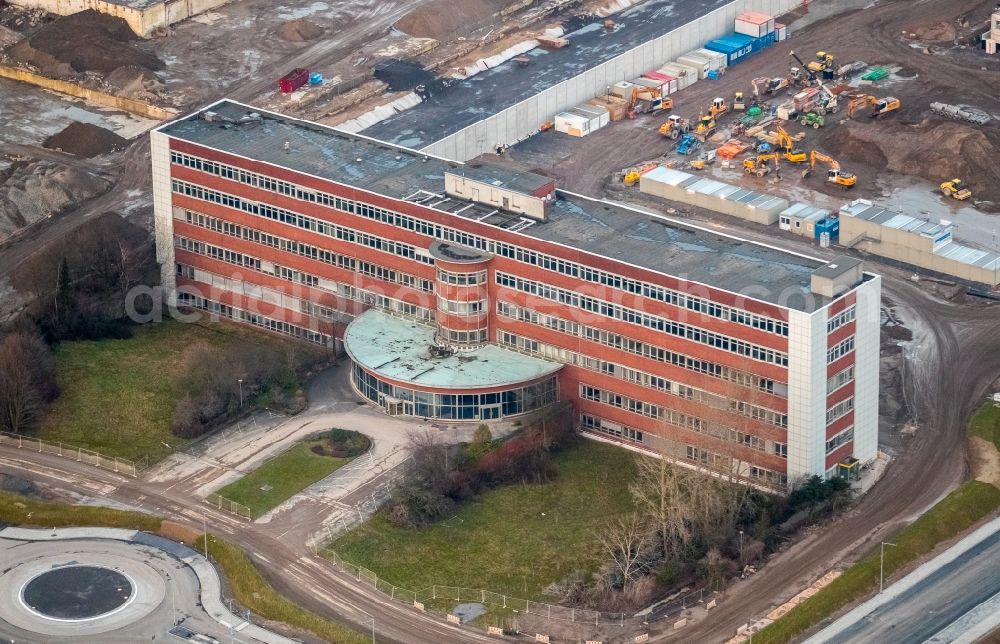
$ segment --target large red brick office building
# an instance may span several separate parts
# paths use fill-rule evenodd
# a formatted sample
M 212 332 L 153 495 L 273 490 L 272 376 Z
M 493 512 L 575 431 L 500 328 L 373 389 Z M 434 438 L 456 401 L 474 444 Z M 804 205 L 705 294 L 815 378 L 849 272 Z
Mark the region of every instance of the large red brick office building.
M 661 453 L 676 461 L 737 474 L 764 486 L 779 488 L 805 475 L 852 471 L 877 456 L 879 278 L 848 257 L 828 264 L 646 212 L 557 190 L 552 179 L 497 167 L 461 164 L 225 100 L 152 132 L 152 162 L 157 250 L 168 300 L 346 352 L 352 360 L 352 381 L 359 394 L 392 414 L 481 422 L 520 415 L 559 399 L 571 401 L 579 428 L 589 434 Z

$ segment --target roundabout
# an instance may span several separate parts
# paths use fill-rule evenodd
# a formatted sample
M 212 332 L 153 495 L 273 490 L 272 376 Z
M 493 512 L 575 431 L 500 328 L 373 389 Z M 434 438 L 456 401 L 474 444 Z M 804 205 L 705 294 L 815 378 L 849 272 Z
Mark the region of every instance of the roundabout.
M 127 576 L 115 570 L 97 566 L 69 565 L 44 572 L 31 579 L 21 588 L 20 599 L 22 604 L 41 617 L 62 621 L 85 621 L 100 618 L 127 607 L 135 596 L 135 586 Z

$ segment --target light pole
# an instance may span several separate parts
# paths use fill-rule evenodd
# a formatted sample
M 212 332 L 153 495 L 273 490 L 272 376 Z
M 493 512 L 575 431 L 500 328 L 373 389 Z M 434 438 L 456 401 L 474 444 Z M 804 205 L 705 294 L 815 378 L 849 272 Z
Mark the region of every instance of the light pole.
M 739 532 L 739 541 L 740 563 L 742 567 L 744 563 L 743 539 L 744 531 L 741 529 Z
M 208 544 L 207 523 L 207 519 L 203 513 L 203 527 L 205 548 L 205 556 L 207 560 L 209 558 L 208 549 Z
M 240 407 L 241 411 L 243 407 L 243 394 L 242 385 L 243 379 L 241 378 L 240 377 L 237 381 L 239 385 Z
M 884 547 L 888 545 L 888 546 L 895 547 L 897 544 L 886 542 L 881 542 L 880 547 L 880 587 L 879 594 L 883 593 L 884 585 Z

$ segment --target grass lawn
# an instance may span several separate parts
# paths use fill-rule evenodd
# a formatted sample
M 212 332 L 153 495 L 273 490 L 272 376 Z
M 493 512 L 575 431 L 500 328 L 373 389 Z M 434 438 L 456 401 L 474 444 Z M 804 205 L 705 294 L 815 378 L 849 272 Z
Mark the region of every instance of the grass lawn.
M 47 528 L 58 527 L 99 526 L 150 531 L 155 531 L 160 528 L 161 520 L 146 514 L 103 507 L 75 505 L 50 502 L 6 492 L 0 490 L 0 523 L 8 523 L 13 525 L 42 526 Z
M 988 401 L 981 406 L 976 412 L 970 422 L 969 432 L 974 435 L 982 438 L 993 443 L 1000 450 L 1000 407 L 996 406 L 992 401 Z
M 336 541 L 332 547 L 343 559 L 369 568 L 392 583 L 417 592 L 434 584 L 486 589 L 528 599 L 540 598 L 545 587 L 577 569 L 594 571 L 601 560 L 593 531 L 606 519 L 633 509 L 628 485 L 635 472 L 634 454 L 620 448 L 585 440 L 556 457 L 557 477 L 551 482 L 539 485 L 514 485 L 497 488 L 460 507 L 454 517 L 422 529 L 395 528 L 380 514 Z
M 217 493 L 227 499 L 248 506 L 253 517 L 259 517 L 308 486 L 322 479 L 352 460 L 348 458 L 340 458 L 314 454 L 310 449 L 315 445 L 322 444 L 322 439 L 301 442 L 275 457 L 267 461 L 255 470 L 238 480 L 220 489 Z M 268 491 L 261 490 L 262 486 L 271 486 Z
M 133 338 L 121 340 L 77 341 L 61 343 L 56 350 L 57 376 L 60 393 L 35 435 L 43 440 L 99 451 L 105 454 L 138 461 L 148 456 L 151 462 L 156 462 L 171 453 L 164 443 L 176 449 L 188 442 L 171 434 L 171 424 L 175 398 L 175 384 L 180 374 L 184 349 L 198 340 L 219 344 L 233 342 L 278 342 L 282 340 L 249 329 L 226 323 L 190 324 L 167 321 L 135 328 Z
M 910 562 L 929 552 L 938 544 L 960 534 L 1000 506 L 1000 490 L 992 485 L 973 480 L 965 483 L 888 541 L 895 543 L 897 547 L 885 549 L 885 575 L 890 575 Z M 877 588 L 879 580 L 879 551 L 877 547 L 873 551 L 812 597 L 794 607 L 791 611 L 753 636 L 754 642 L 761 644 L 777 644 L 789 641 L 850 603 L 864 598 Z

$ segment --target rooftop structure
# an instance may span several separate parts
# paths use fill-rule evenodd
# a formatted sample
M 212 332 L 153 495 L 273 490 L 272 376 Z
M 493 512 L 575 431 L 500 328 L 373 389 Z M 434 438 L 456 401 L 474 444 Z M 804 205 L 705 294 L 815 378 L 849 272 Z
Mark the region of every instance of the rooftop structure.
M 541 222 L 495 208 L 444 195 L 444 174 L 466 172 L 521 185 L 540 185 L 544 178 L 533 174 L 506 175 L 494 168 L 482 169 L 430 156 L 325 126 L 259 111 L 231 101 L 222 101 L 200 112 L 164 126 L 159 130 L 172 137 L 319 177 L 333 179 L 366 191 L 419 204 L 451 215 L 490 224 L 523 235 L 564 245 L 601 256 L 609 256 L 640 267 L 738 293 L 753 288 L 755 298 L 811 312 L 825 303 L 822 298 L 810 297 L 810 274 L 822 261 L 727 235 L 654 213 L 561 191 L 547 210 L 547 221 Z M 696 184 L 695 189 L 749 208 L 783 209 L 779 199 L 661 167 L 648 174 L 692 177 L 694 183 L 681 177 L 683 185 Z

